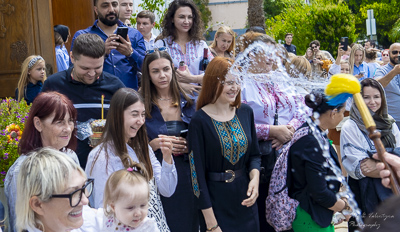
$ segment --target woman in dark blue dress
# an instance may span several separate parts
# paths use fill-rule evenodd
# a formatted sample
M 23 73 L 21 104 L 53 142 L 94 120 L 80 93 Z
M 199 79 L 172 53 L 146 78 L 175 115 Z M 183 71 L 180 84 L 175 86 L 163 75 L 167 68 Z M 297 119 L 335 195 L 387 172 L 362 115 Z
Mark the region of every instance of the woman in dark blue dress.
M 259 224 L 256 200 L 258 196 L 260 157 L 252 109 L 248 106 L 241 103 L 240 93 L 241 89 L 236 77 L 231 75 L 228 71 L 233 62 L 230 58 L 216 57 L 209 63 L 203 79 L 202 88 L 197 104 L 197 111 L 193 117 L 189 126 L 189 143 L 190 151 L 189 155 L 194 195 L 199 198 L 199 204 L 204 220 L 200 221 L 201 231 L 227 231 L 232 232 L 259 231 Z
M 188 153 L 186 137 L 188 126 L 191 118 L 195 111 L 195 97 L 190 97 L 185 94 L 180 87 L 177 81 L 174 70 L 172 60 L 167 51 L 160 51 L 156 48 L 152 53 L 148 53 L 144 60 L 142 71 L 142 81 L 141 92 L 145 100 L 146 120 L 146 124 L 150 145 L 155 153 L 156 157 L 161 161 L 162 155 L 160 148 L 159 136 L 169 136 L 173 137 L 173 148 L 174 160 L 178 176 L 178 183 L 174 194 L 169 198 L 161 196 L 167 222 L 172 232 L 198 232 L 199 226 L 199 213 L 197 199 L 192 193 L 190 173 L 190 166 L 188 160 Z

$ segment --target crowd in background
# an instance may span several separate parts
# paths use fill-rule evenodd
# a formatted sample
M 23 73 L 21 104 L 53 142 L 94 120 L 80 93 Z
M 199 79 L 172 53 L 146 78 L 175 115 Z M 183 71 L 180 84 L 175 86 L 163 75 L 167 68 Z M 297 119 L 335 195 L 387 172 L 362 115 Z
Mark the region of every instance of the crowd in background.
M 334 224 L 353 220 L 347 212 L 351 211 L 346 197 L 337 198 L 335 194 L 340 191 L 340 182 L 324 178 L 333 172 L 324 165 L 323 149 L 316 140 L 322 140 L 329 149 L 329 154 L 346 178 L 363 214 L 374 212 L 379 204 L 393 195 L 386 181 L 381 183 L 379 161 L 372 156 L 376 152 L 357 108 L 350 97 L 333 103 L 320 89 L 311 89 L 306 86 L 291 86 L 284 78 L 325 82 L 336 74 L 352 74 L 359 80 L 363 98 L 381 133 L 384 147 L 393 154 L 400 145 L 400 112 L 396 106 L 400 93 L 400 68 L 399 61 L 400 43 L 383 50 L 376 49 L 375 42 L 339 44 L 336 59 L 322 48 L 318 40 L 311 41 L 303 57 L 292 43 L 295 34 L 287 32 L 283 46 L 267 35 L 263 27 L 253 27 L 238 37 L 228 25 L 219 27 L 210 46 L 203 38 L 203 26 L 198 8 L 191 0 L 175 0 L 171 2 L 163 18 L 160 35 L 154 35 L 155 15 L 148 10 L 137 14 L 136 29 L 129 24 L 133 8 L 133 0 L 94 0 L 94 7 L 97 17 L 93 25 L 74 34 L 70 53 L 64 48 L 71 35 L 68 26 L 58 25 L 54 27 L 55 47 L 58 72 L 47 77 L 44 59 L 39 55 L 31 55 L 22 63 L 21 76 L 14 96 L 32 105 L 19 146 L 20 156 L 7 173 L 5 184 L 10 223 L 9 231 L 214 231 L 279 231 L 283 228 L 294 231 L 334 231 L 332 220 L 343 214 Z M 287 220 L 270 211 L 271 196 L 282 192 L 296 204 L 288 213 L 293 215 L 292 220 Z M 102 117 L 104 111 L 106 121 L 100 126 L 103 130 L 98 146 L 91 145 L 86 130 L 93 121 Z M 321 136 L 311 132 L 309 124 L 316 120 Z M 240 77 L 231 70 L 239 70 L 246 75 Z M 237 59 L 249 59 L 243 64 Z M 357 228 L 349 225 L 349 231 Z M 286 187 L 278 191 L 281 184 Z

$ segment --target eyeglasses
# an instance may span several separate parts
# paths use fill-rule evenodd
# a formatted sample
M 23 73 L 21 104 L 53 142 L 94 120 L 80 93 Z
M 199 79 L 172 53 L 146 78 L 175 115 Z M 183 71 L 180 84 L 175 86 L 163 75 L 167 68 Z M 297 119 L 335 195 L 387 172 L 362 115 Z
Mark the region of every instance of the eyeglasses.
M 83 187 L 69 194 L 55 194 L 50 197 L 55 198 L 69 198 L 70 206 L 72 207 L 76 207 L 81 201 L 83 193 L 84 193 L 87 198 L 91 196 L 93 188 L 93 185 L 94 179 L 89 178 L 91 179 L 88 179 Z
M 223 85 L 231 86 L 235 85 L 233 84 L 240 85 L 240 83 L 238 79 L 234 80 L 230 80 L 230 81 L 223 80 L 219 82 Z M 219 79 L 221 78 L 217 77 L 218 80 L 221 80 Z
M 311 46 L 312 49 L 314 49 L 318 47 L 319 46 Z
M 400 51 L 393 50 L 395 51 L 391 51 L 392 55 L 396 55 L 399 54 Z
M 167 49 L 167 47 L 159 47 L 161 48 L 156 48 L 151 50 L 147 50 L 146 53 L 146 55 L 151 54 L 157 51 L 161 52 L 162 51 L 166 51 Z

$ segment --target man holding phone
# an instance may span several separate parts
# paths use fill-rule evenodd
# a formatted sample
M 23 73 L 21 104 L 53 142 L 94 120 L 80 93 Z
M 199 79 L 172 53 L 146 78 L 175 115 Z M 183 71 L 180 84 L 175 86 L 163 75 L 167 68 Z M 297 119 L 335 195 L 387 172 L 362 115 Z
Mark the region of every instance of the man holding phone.
M 400 108 L 398 107 L 398 103 L 400 100 L 400 43 L 395 43 L 390 46 L 389 53 L 390 62 L 387 64 L 377 69 L 374 78 L 381 83 L 385 90 L 386 94 L 387 104 L 388 108 L 388 112 L 396 121 L 397 126 L 400 128 Z
M 143 37 L 139 31 L 133 28 L 126 27 L 119 19 L 119 0 L 94 0 L 94 9 L 98 17 L 94 24 L 86 29 L 77 31 L 74 36 L 71 45 L 71 52 L 72 50 L 74 41 L 77 36 L 87 33 L 96 34 L 100 36 L 103 40 L 105 42 L 106 54 L 104 62 L 104 71 L 112 74 L 120 78 L 120 79 L 126 86 L 138 90 L 138 83 L 137 72 L 140 71 L 145 55 L 145 46 Z

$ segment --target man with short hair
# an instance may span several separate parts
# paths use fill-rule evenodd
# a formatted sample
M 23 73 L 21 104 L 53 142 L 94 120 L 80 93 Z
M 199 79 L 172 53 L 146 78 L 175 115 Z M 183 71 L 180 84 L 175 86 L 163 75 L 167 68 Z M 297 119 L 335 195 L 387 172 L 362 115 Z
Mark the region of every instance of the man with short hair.
M 143 37 L 140 32 L 133 28 L 127 27 L 119 20 L 119 4 L 118 0 L 94 0 L 94 9 L 98 17 L 94 24 L 86 29 L 77 31 L 74 36 L 71 46 L 71 51 L 73 48 L 75 38 L 81 34 L 90 33 L 99 35 L 105 43 L 106 54 L 104 62 L 104 71 L 112 74 L 120 78 L 120 79 L 126 86 L 138 90 L 138 83 L 137 72 L 140 71 L 144 59 L 145 51 L 145 47 Z M 128 33 L 126 39 L 116 34 L 117 27 L 123 27 L 128 28 Z
M 76 150 L 80 163 L 81 167 L 85 168 L 88 155 L 91 149 L 88 143 L 88 136 L 82 128 L 86 128 L 90 126 L 88 120 L 101 118 L 101 110 L 102 106 L 101 101 L 102 95 L 104 95 L 104 109 L 106 114 L 109 107 L 109 103 L 114 93 L 119 89 L 125 87 L 118 77 L 103 71 L 105 48 L 104 42 L 100 36 L 93 34 L 82 34 L 75 38 L 75 43 L 70 55 L 70 59 L 74 65 L 68 69 L 49 76 L 44 83 L 42 91 L 57 91 L 67 96 L 73 103 L 78 112 L 77 122 L 78 126 L 77 136 L 78 140 L 78 146 Z
M 296 46 L 292 44 L 293 36 L 293 34 L 291 33 L 287 33 L 285 36 L 285 42 L 284 46 L 287 51 L 288 52 L 292 53 L 296 55 L 297 55 Z
M 399 62 L 400 48 L 400 43 L 395 43 L 390 46 L 389 53 L 390 62 L 387 64 L 377 69 L 374 78 L 381 83 L 385 90 L 388 109 L 388 112 L 396 121 L 397 126 L 400 128 L 400 109 L 397 104 L 400 100 L 400 66 Z
M 310 46 L 314 54 L 314 56 L 319 52 L 323 53 L 323 54 L 326 58 L 331 60 L 334 64 L 335 60 L 329 52 L 324 50 L 320 50 L 320 42 L 317 40 L 315 40 L 311 42 L 310 41 L 309 48 Z
M 124 23 L 126 26 L 126 21 L 127 23 L 130 19 L 132 15 L 133 11 L 133 0 L 119 0 L 119 17 L 120 21 Z
M 155 16 L 153 12 L 146 10 L 140 12 L 137 16 L 136 20 L 137 28 L 144 38 L 146 49 L 147 50 L 151 50 L 154 48 L 154 44 L 156 37 L 152 32 L 153 27 L 154 29 L 155 23 Z

